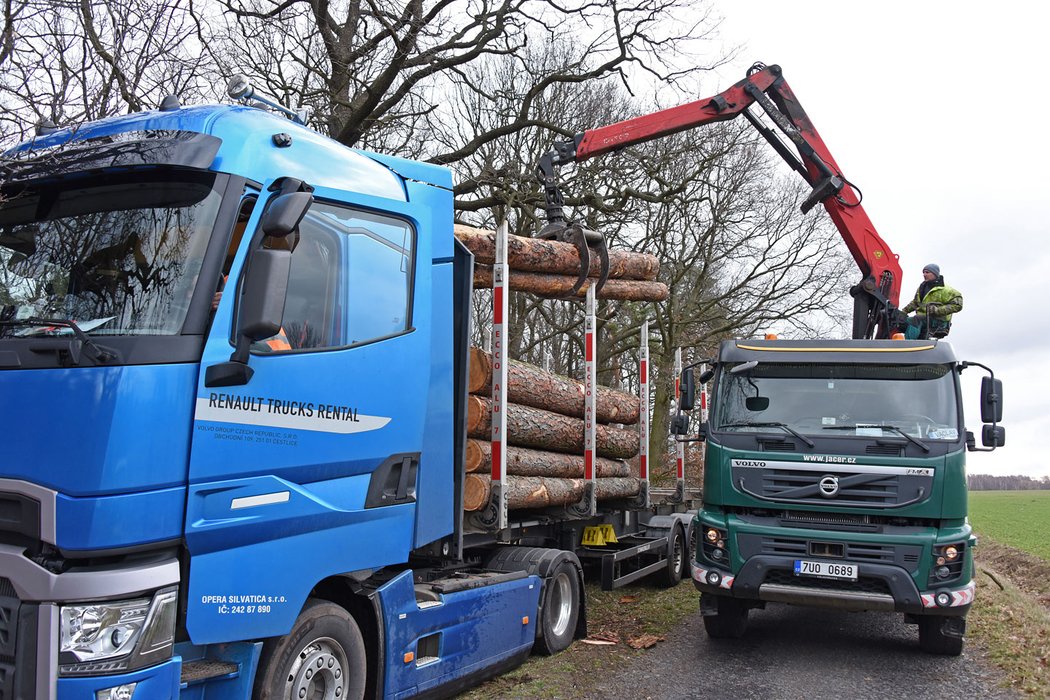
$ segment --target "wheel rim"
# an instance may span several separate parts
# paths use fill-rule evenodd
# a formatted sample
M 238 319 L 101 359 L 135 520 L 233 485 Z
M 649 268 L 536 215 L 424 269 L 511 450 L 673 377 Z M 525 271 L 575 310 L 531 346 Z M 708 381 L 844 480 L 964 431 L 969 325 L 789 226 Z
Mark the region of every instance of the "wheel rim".
M 572 596 L 572 584 L 567 573 L 561 572 L 552 580 L 548 596 L 548 610 L 551 617 L 551 631 L 555 636 L 560 637 L 566 632 L 569 626 L 573 607 Z
M 344 650 L 338 642 L 328 637 L 322 637 L 313 641 L 300 651 L 294 663 L 288 672 L 286 686 L 288 700 L 340 700 L 344 695 L 346 680 L 347 658 Z
M 680 577 L 683 569 L 684 561 L 684 547 L 681 535 L 676 535 L 673 544 L 673 572 Z

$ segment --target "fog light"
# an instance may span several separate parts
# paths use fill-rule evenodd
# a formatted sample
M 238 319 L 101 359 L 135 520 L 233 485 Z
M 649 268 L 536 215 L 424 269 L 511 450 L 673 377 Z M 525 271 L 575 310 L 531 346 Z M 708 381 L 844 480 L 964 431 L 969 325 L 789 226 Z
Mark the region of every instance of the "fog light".
M 705 536 L 708 541 L 712 543 L 716 542 L 719 538 L 719 533 L 714 529 L 706 529 Z
M 946 561 L 944 557 L 943 556 L 939 556 L 936 560 L 936 565 L 941 566 L 945 565 Z
M 711 555 L 712 559 L 718 560 L 722 560 L 725 555 L 724 550 L 718 548 L 712 549 Z
M 941 592 L 936 595 L 935 600 L 938 606 L 943 607 L 949 607 L 951 603 L 951 596 L 946 592 Z
M 102 690 L 96 691 L 96 700 L 131 700 L 133 696 L 137 683 L 129 683 Z
M 723 540 L 719 540 L 716 544 L 716 547 L 720 548 L 724 548 L 725 546 L 725 544 Z
M 712 585 L 718 585 L 721 579 L 721 575 L 715 571 L 708 571 L 706 578 L 708 583 Z
M 949 577 L 951 573 L 950 569 L 946 566 L 939 566 L 935 571 L 935 575 L 939 578 L 944 579 Z
M 954 546 L 949 546 L 945 548 L 944 553 L 945 557 L 950 561 L 954 560 L 958 557 L 959 553 L 958 549 Z

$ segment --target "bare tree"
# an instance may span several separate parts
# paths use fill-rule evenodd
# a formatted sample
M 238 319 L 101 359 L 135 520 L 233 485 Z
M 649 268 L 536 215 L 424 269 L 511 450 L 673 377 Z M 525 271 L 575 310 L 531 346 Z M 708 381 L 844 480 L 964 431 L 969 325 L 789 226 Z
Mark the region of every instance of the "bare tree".
M 205 42 L 221 72 L 244 72 L 270 92 L 285 99 L 296 97 L 314 108 L 314 124 L 342 143 L 454 164 L 496 139 L 535 124 L 533 103 L 558 83 L 578 84 L 608 76 L 644 71 L 660 81 L 676 83 L 709 66 L 690 65 L 691 51 L 709 37 L 716 27 L 703 0 L 629 0 L 561 3 L 556 0 L 402 0 L 380 3 L 357 0 L 337 6 L 323 0 L 223 0 L 224 11 L 216 31 L 205 30 Z M 508 58 L 528 83 L 510 120 L 455 144 L 431 141 L 428 127 L 449 116 L 443 106 L 455 92 L 483 91 L 471 67 L 496 55 Z M 554 42 L 573 42 L 575 59 L 556 72 L 532 72 L 527 56 Z M 686 16 L 696 18 L 684 24 L 678 18 Z
M 5 108 L 0 125 L 6 137 L 25 137 L 32 125 L 46 120 L 62 125 L 155 107 L 167 94 L 182 94 L 195 99 L 205 87 L 201 81 L 202 55 L 196 43 L 197 27 L 188 12 L 188 0 L 5 0 L 3 33 L 0 38 L 0 100 Z

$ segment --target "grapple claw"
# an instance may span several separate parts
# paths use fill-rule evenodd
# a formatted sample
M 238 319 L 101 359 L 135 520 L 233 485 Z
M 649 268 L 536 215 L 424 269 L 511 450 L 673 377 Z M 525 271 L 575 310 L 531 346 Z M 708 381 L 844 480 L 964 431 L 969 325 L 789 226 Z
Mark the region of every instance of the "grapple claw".
M 571 298 L 575 297 L 586 281 L 589 275 L 591 253 L 592 249 L 598 253 L 600 261 L 600 274 L 595 286 L 595 295 L 599 293 L 608 278 L 610 267 L 608 249 L 604 236 L 600 233 L 586 228 L 578 224 L 566 224 L 561 221 L 548 223 L 538 232 L 536 237 L 545 240 L 554 240 L 573 244 L 577 249 L 580 260 L 580 269 L 579 276 L 573 287 L 564 297 Z

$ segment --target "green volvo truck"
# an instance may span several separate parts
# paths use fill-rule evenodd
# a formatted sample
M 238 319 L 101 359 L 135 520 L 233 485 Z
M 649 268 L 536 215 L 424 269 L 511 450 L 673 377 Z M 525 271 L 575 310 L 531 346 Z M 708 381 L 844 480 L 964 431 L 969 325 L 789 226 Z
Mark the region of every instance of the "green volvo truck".
M 1003 446 L 1002 384 L 984 365 L 957 361 L 949 343 L 937 340 L 731 340 L 722 342 L 711 367 L 694 380 L 692 368 L 682 373 L 682 408 L 692 408 L 696 382 L 710 384 L 709 419 L 701 423 L 699 439 L 707 441 L 704 480 L 704 506 L 696 518 L 699 536 L 691 568 L 707 633 L 713 638 L 738 637 L 745 633 L 749 611 L 771 602 L 845 609 L 897 612 L 918 625 L 920 646 L 928 652 L 955 655 L 962 651 L 966 615 L 975 596 L 973 549 L 977 543 L 967 519 L 966 452 Z M 982 448 L 964 425 L 960 372 L 973 365 L 986 369 L 981 385 Z M 686 420 L 677 420 L 677 432 L 685 432 Z

